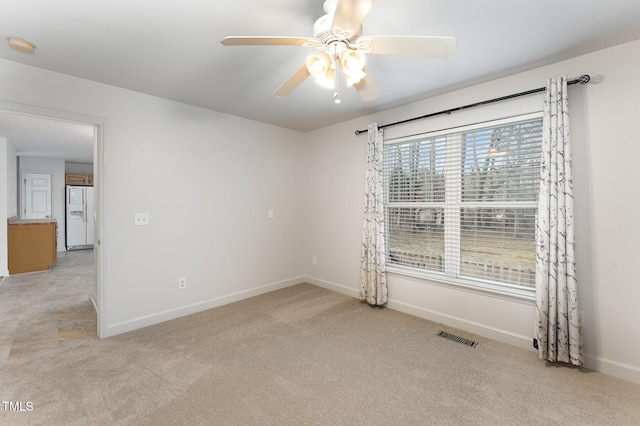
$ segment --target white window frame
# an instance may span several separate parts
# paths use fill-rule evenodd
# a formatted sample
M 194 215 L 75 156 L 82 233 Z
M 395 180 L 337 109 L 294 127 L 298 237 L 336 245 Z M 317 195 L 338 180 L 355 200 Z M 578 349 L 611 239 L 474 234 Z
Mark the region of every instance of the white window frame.
M 441 272 L 387 262 L 386 269 L 388 273 L 419 279 L 421 281 L 427 280 L 438 285 L 450 286 L 475 292 L 488 293 L 506 297 L 531 301 L 535 300 L 535 289 L 512 284 L 495 282 L 478 278 L 468 278 L 460 277 L 460 252 L 456 254 L 445 255 L 445 271 Z M 530 113 L 451 128 L 385 140 L 384 145 L 394 145 L 415 140 L 421 138 L 433 139 L 439 136 L 447 136 L 446 146 L 459 144 L 459 134 L 494 126 L 506 126 L 513 123 L 542 118 L 542 112 Z M 460 239 L 460 222 L 461 188 L 454 182 L 461 172 L 461 161 L 455 161 L 449 162 L 447 158 L 447 164 L 458 164 L 460 167 L 450 167 L 445 172 L 445 203 L 440 204 L 445 208 L 444 217 L 456 221 L 458 226 L 445 226 L 445 242 L 449 238 Z M 511 208 L 516 207 L 537 208 L 537 202 L 510 203 L 506 205 Z M 445 149 L 445 156 L 454 155 L 459 157 L 460 151 L 456 149 Z M 473 203 L 465 202 L 464 207 L 476 207 Z M 477 207 L 483 207 L 487 204 L 478 203 Z M 499 202 L 491 204 L 499 207 Z M 390 240 L 387 235 L 387 245 Z M 384 249 L 388 252 L 389 246 Z M 389 227 L 385 226 L 388 233 Z M 385 199 L 385 209 L 387 204 Z M 449 235 L 453 233 L 458 235 Z

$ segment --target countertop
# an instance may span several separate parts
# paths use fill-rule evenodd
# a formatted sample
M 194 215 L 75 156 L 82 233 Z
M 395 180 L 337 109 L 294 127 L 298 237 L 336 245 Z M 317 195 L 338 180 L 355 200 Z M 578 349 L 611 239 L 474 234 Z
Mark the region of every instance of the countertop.
M 50 224 L 52 223 L 57 224 L 57 220 L 55 219 L 20 219 L 13 217 L 15 218 L 9 218 L 8 221 L 8 225 L 23 225 L 44 224 Z

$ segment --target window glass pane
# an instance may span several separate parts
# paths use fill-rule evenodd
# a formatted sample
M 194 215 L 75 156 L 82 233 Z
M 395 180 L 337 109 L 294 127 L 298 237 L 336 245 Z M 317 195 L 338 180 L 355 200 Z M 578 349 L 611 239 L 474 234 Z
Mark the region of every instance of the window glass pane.
M 535 286 L 535 227 L 539 179 L 542 121 L 538 116 L 525 119 L 509 119 L 385 143 L 384 165 L 385 214 L 387 238 L 387 264 L 440 273 L 468 285 L 474 281 L 478 284 L 508 285 L 531 289 Z
M 443 208 L 395 208 L 391 207 L 386 209 L 388 242 L 387 259 L 389 263 L 426 269 L 440 272 L 444 271 L 444 241 Z
M 444 201 L 445 182 L 444 175 L 445 138 L 418 140 L 396 145 L 389 146 L 386 151 L 387 201 L 392 202 L 425 202 Z
M 529 287 L 535 287 L 535 208 L 521 209 L 495 208 L 462 208 L 461 212 L 460 259 L 461 276 L 477 278 Z
M 533 201 L 537 200 L 540 153 L 541 121 L 536 121 L 479 130 L 463 134 L 461 145 L 463 166 L 462 183 L 462 202 L 495 201 Z

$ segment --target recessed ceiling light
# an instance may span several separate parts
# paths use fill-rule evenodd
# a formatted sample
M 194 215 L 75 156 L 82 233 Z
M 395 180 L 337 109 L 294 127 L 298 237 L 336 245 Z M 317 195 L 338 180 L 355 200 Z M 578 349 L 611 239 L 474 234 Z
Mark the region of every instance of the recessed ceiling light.
M 35 45 L 25 40 L 18 38 L 11 37 L 7 39 L 9 47 L 16 51 L 27 54 L 34 54 L 36 47 Z

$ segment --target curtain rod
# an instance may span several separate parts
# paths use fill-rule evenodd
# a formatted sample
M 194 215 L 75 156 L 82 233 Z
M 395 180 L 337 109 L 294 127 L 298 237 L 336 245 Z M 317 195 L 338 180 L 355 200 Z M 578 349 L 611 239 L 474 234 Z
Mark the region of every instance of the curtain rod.
M 459 111 L 470 108 L 497 102 L 514 98 L 540 92 L 545 91 L 547 87 L 543 87 L 534 89 L 501 97 L 487 100 L 454 108 L 433 113 L 400 121 L 379 126 L 380 129 L 406 123 L 439 115 L 451 114 L 453 112 Z M 568 85 L 578 84 L 576 83 L 585 84 L 590 81 L 591 77 L 585 74 L 573 80 L 567 82 Z M 354 134 L 358 135 L 369 132 L 368 130 L 356 130 Z

